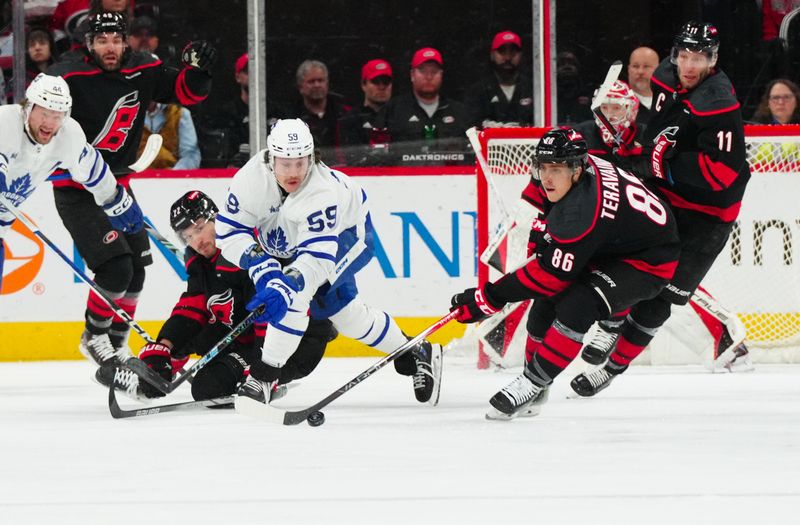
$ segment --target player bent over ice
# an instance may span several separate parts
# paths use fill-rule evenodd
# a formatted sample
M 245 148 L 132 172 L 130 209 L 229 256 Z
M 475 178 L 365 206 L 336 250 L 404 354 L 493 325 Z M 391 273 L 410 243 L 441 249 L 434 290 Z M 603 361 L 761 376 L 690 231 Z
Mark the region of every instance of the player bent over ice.
M 514 272 L 454 296 L 451 304 L 460 311 L 457 320 L 463 323 L 477 322 L 497 312 L 508 303 L 535 298 L 527 323 L 526 364 L 523 374 L 491 398 L 492 411 L 487 414 L 488 419 L 509 419 L 522 415 L 536 415 L 546 400 L 548 387 L 580 351 L 584 335 L 595 321 L 605 319 L 659 293 L 673 275 L 679 252 L 676 224 L 669 208 L 634 176 L 606 161 L 588 154 L 586 141 L 573 129 L 554 129 L 545 134 L 536 147 L 533 182 L 545 198 L 546 223 L 535 248 L 536 257 Z
M 157 342 L 146 344 L 139 353 L 139 358 L 164 379 L 170 381 L 192 354 L 204 355 L 248 315 L 245 304 L 253 297 L 255 290 L 248 273 L 223 258 L 216 243 L 215 220 L 218 210 L 216 205 L 205 193 L 194 190 L 186 193 L 170 207 L 170 225 L 186 246 L 185 260 L 188 277 L 187 288 L 174 307 L 171 315 L 159 332 Z M 250 364 L 259 359 L 265 328 L 264 324 L 256 324 L 237 337 L 223 352 L 198 371 L 192 384 L 192 395 L 195 400 L 211 399 L 234 394 L 246 378 Z M 295 353 L 284 368 L 280 380 L 282 384 L 309 374 L 320 362 L 328 342 L 337 336 L 330 321 L 312 319 Z M 113 380 L 117 387 L 133 397 L 161 398 L 164 394 L 126 369 L 119 369 L 112 363 L 99 368 L 96 377 L 100 383 L 107 385 Z
M 373 232 L 365 192 L 348 176 L 325 165 L 315 158 L 313 138 L 306 124 L 297 118 L 277 121 L 268 138 L 268 148 L 259 152 L 233 178 L 224 208 L 217 217 L 217 240 L 223 256 L 249 272 L 256 288 L 256 296 L 247 306 L 252 310 L 265 305 L 260 320 L 269 323 L 260 359 L 251 365 L 250 377 L 238 394 L 264 402 L 290 360 L 309 326 L 309 318 L 329 319 L 340 333 L 388 354 L 408 341 L 395 322 L 387 313 L 364 304 L 358 296 L 355 275 L 372 258 Z M 416 400 L 434 405 L 438 402 L 441 372 L 441 347 L 425 341 L 393 362 L 398 373 L 412 377 Z
M 44 181 L 57 169 L 69 170 L 71 179 L 93 194 L 94 202 L 102 208 L 113 228 L 125 232 L 134 232 L 143 229 L 142 212 L 123 187 L 118 184 L 100 155 L 87 141 L 84 133 L 78 123 L 70 117 L 72 101 L 68 85 L 62 78 L 41 73 L 31 83 L 21 104 L 0 106 L 0 191 L 9 202 L 18 207 L 31 195 L 38 185 Z M 0 204 L 0 287 L 2 287 L 3 237 L 14 221 L 14 216 Z M 109 356 L 115 353 L 109 342 L 106 347 L 98 348 L 98 352 L 108 352 Z M 89 357 L 100 363 L 105 357 L 93 354 Z

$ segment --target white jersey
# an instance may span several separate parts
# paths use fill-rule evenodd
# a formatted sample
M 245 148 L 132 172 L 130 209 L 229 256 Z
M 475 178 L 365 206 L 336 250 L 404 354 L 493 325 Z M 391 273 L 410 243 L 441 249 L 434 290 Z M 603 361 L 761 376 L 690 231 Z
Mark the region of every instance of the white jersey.
M 295 258 L 289 266 L 302 273 L 307 289 L 315 290 L 333 275 L 341 232 L 349 229 L 360 239 L 364 239 L 367 216 L 366 194 L 350 177 L 323 164 L 315 164 L 298 190 L 284 197 L 271 169 L 265 160 L 267 150 L 262 150 L 234 175 L 226 201 L 216 220 L 217 243 L 226 259 L 240 265 L 243 255 L 250 252 L 256 241 L 273 257 L 284 259 Z
M 72 118 L 65 119 L 62 126 L 47 145 L 41 145 L 31 139 L 24 128 L 24 110 L 19 104 L 0 106 L 0 193 L 18 208 L 32 193 L 56 169 L 68 170 L 73 180 L 81 184 L 92 193 L 98 205 L 108 202 L 116 193 L 116 180 L 98 152 L 89 144 L 79 124 Z M 14 221 L 14 216 L 0 205 L 0 239 Z

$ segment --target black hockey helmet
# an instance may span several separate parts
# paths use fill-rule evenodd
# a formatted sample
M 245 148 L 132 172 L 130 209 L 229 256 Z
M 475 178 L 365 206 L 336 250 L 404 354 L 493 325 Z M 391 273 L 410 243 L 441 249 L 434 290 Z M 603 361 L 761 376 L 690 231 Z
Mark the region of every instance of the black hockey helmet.
M 569 127 L 552 129 L 543 135 L 536 146 L 535 157 L 537 164 L 550 163 L 566 163 L 571 166 L 582 165 L 586 162 L 588 154 L 588 146 L 583 136 L 577 131 Z
M 118 33 L 126 38 L 128 29 L 127 18 L 125 14 L 120 12 L 100 12 L 89 17 L 88 22 L 89 27 L 86 34 L 87 45 L 91 43 L 94 36 L 99 34 L 108 33 Z
M 694 21 L 690 21 L 683 25 L 679 32 L 674 38 L 671 58 L 672 64 L 676 63 L 678 52 L 681 50 L 686 50 L 705 53 L 711 62 L 712 67 L 716 62 L 720 41 L 718 31 L 716 27 L 709 23 Z
M 214 202 L 205 194 L 198 190 L 193 190 L 185 194 L 172 204 L 170 212 L 170 224 L 173 230 L 178 233 L 194 224 L 201 219 L 212 220 L 217 215 L 218 209 Z

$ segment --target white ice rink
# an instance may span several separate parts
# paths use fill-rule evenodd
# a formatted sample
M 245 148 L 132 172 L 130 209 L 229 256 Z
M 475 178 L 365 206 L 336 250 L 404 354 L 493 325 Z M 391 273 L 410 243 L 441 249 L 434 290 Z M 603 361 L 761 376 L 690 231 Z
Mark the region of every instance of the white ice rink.
M 721 524 L 800 523 L 800 366 L 760 366 L 755 373 L 711 375 L 698 368 L 634 368 L 594 400 L 566 399 L 569 377 L 560 377 L 540 417 L 509 422 L 485 421 L 488 398 L 514 375 L 482 371 L 446 359 L 441 404 L 435 408 L 415 403 L 410 382 L 387 367 L 327 408 L 324 427 L 285 427 L 252 421 L 229 410 L 169 413 L 122 420 L 109 417 L 106 392 L 89 380 L 90 366 L 84 362 L 0 364 L 0 524 L 345 524 L 623 524 Z M 318 370 L 281 401 L 285 406 L 302 407 L 318 400 L 368 366 L 372 359 L 325 359 Z M 183 389 L 169 398 L 173 401 L 188 398 Z M 134 404 L 121 396 L 124 408 Z

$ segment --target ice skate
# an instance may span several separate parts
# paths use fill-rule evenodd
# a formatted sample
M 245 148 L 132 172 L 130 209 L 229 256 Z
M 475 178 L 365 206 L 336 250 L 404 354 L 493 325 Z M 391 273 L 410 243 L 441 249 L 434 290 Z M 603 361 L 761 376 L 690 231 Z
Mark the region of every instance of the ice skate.
M 422 403 L 428 403 L 434 406 L 438 405 L 441 384 L 442 366 L 442 347 L 438 344 L 432 344 L 426 341 L 422 341 L 412 352 L 416 365 L 417 371 L 412 377 L 414 390 L 416 399 Z
M 531 417 L 536 416 L 541 412 L 541 407 L 549 397 L 549 389 L 535 384 L 523 373 L 511 383 L 498 392 L 489 400 L 493 408 L 486 414 L 486 419 L 493 420 L 509 420 L 519 417 Z
M 592 365 L 600 365 L 604 364 L 610 354 L 613 350 L 619 337 L 619 333 L 617 333 L 606 330 L 603 324 L 599 322 L 597 330 L 589 343 L 582 350 L 581 356 L 584 361 Z
M 570 385 L 577 394 L 582 397 L 590 397 L 595 395 L 600 391 L 606 388 L 617 374 L 612 374 L 604 367 L 588 373 L 582 373 L 577 376 L 571 381 Z
M 100 367 L 105 363 L 119 364 L 123 355 L 129 355 L 130 353 L 127 349 L 119 350 L 113 346 L 107 334 L 92 334 L 88 331 L 84 331 L 79 345 L 79 350 L 85 357 Z

